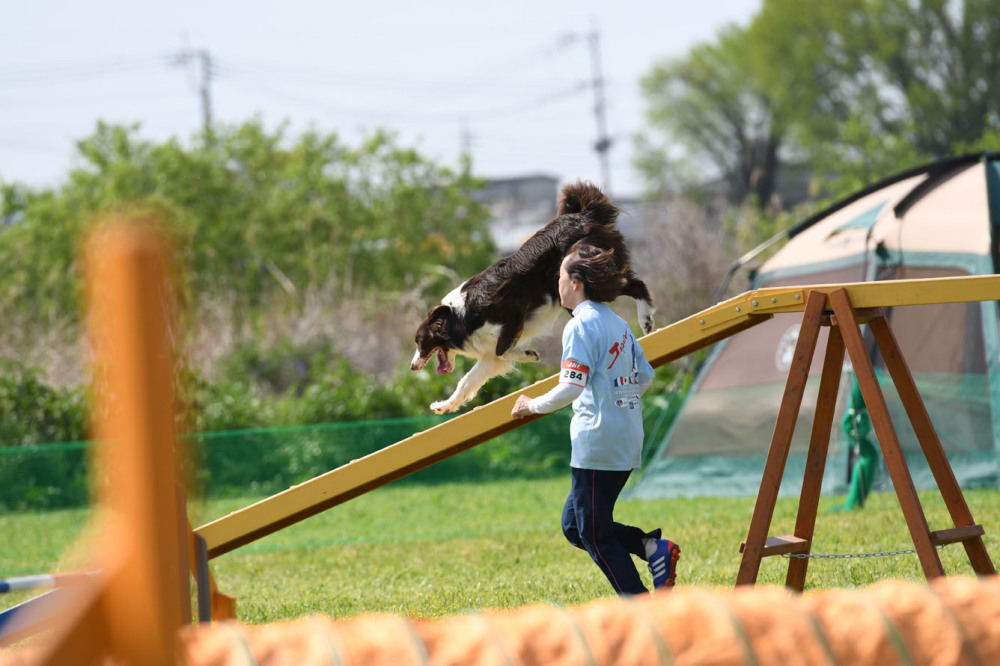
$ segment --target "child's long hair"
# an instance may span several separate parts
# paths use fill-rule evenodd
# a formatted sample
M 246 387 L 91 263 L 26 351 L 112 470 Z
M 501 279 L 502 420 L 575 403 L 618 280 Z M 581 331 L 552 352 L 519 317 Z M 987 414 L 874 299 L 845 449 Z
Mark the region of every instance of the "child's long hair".
M 568 276 L 581 282 L 584 286 L 584 294 L 590 300 L 598 302 L 612 302 L 620 296 L 624 287 L 627 283 L 626 269 L 616 263 L 613 249 L 602 249 L 583 241 L 578 241 L 569 250 L 565 265 Z

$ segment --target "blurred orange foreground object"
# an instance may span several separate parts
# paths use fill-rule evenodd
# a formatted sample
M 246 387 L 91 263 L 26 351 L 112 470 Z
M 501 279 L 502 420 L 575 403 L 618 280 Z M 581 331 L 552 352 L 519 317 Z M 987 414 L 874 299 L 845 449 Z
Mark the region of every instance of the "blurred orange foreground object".
M 655 666 L 665 665 L 856 666 L 895 664 L 970 666 L 1000 663 L 1000 581 L 994 576 L 980 579 L 957 576 L 925 583 L 886 581 L 861 590 L 820 590 L 801 595 L 775 586 L 718 590 L 683 587 L 647 598 L 601 600 L 575 607 L 531 606 L 509 611 L 466 614 L 431 620 L 415 620 L 377 613 L 340 621 L 317 617 L 259 626 L 223 623 L 183 629 L 185 657 L 192 666 L 220 666 L 224 664 L 394 666 L 432 664 L 436 666 L 575 665 Z
M 178 483 L 170 333 L 174 330 L 175 304 L 170 281 L 172 267 L 170 248 L 152 220 L 119 219 L 103 224 L 87 245 L 84 258 L 87 285 L 89 334 L 94 347 L 95 425 L 99 495 L 103 511 L 98 562 L 105 574 L 60 608 L 46 609 L 61 626 L 45 647 L 32 651 L 32 663 L 59 664 L 129 663 L 175 665 L 181 660 L 176 632 L 191 619 L 188 574 L 190 532 Z

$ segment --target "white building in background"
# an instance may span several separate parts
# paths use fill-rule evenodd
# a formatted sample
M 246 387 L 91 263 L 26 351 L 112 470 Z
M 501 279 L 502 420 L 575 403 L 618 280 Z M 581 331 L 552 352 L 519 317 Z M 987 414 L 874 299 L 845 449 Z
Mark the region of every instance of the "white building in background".
M 490 227 L 492 238 L 500 254 L 505 255 L 516 251 L 525 240 L 550 221 L 555 214 L 559 183 L 556 177 L 539 174 L 488 180 L 484 188 L 477 193 L 476 198 L 489 207 L 491 212 Z
M 535 174 L 517 177 L 490 179 L 476 197 L 481 202 L 487 205 L 491 212 L 490 227 L 492 238 L 500 254 L 505 255 L 516 251 L 524 241 L 550 221 L 555 216 L 557 199 L 561 184 L 557 178 L 542 174 Z M 628 239 L 631 230 L 641 227 L 641 221 L 648 212 L 650 205 L 633 199 L 617 199 L 613 197 L 614 203 L 622 209 L 617 225 Z

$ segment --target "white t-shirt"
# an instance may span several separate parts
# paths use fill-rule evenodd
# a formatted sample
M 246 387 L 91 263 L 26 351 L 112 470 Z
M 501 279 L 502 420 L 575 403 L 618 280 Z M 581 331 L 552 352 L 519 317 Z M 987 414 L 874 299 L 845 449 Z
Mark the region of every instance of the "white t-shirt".
M 530 403 L 530 410 L 535 413 L 549 413 L 572 402 L 574 413 L 570 431 L 572 446 L 571 465 L 575 468 L 622 471 L 640 468 L 643 437 L 642 415 L 640 396 L 653 380 L 653 370 L 632 333 L 630 326 L 607 305 L 587 300 L 573 309 L 573 317 L 565 326 L 562 339 L 563 351 L 559 385 Z

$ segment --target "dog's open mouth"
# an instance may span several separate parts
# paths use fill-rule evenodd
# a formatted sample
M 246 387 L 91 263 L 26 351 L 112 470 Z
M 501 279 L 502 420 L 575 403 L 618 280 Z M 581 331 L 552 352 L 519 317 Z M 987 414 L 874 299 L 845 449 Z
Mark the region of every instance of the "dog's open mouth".
M 438 361 L 436 372 L 441 375 L 446 375 L 453 371 L 453 365 L 449 359 L 447 353 L 443 347 L 438 347 L 425 357 L 416 361 L 411 365 L 411 369 L 416 371 L 422 369 L 436 352 Z
M 445 375 L 451 372 L 453 368 L 452 364 L 449 360 L 447 354 L 442 347 L 437 349 L 438 363 L 437 371 L 439 375 Z

